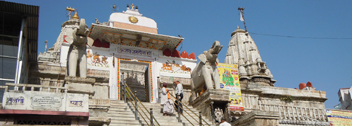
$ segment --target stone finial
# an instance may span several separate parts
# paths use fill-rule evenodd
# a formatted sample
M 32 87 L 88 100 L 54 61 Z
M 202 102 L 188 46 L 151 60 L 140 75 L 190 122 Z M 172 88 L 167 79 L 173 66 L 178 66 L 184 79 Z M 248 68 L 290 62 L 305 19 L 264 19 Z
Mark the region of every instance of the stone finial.
M 48 41 L 46 39 L 45 44 L 45 51 L 44 52 L 48 51 L 47 50 L 47 43 Z

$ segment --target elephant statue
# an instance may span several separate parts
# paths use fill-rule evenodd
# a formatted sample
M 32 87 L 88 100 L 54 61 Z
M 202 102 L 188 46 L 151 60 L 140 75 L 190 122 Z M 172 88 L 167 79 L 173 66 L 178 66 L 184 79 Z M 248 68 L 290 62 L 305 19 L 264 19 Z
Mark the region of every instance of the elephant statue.
M 218 56 L 218 54 L 221 50 L 223 46 L 222 45 L 221 46 L 219 41 L 215 41 L 209 50 L 204 52 L 197 57 L 200 61 L 196 66 L 192 72 L 191 75 L 192 80 L 191 87 L 192 93 L 191 100 L 197 99 L 196 98 L 196 93 L 199 94 L 199 92 L 204 88 L 202 87 L 206 87 L 206 89 L 220 89 L 220 85 L 219 74 L 217 68 L 216 63 L 219 63 Z
M 86 78 L 87 76 L 87 62 L 86 49 L 86 45 L 88 40 L 87 38 L 89 30 L 88 27 L 85 22 L 85 19 L 80 19 L 79 26 L 74 28 L 72 35 L 68 35 L 69 39 L 67 39 L 70 45 L 67 57 L 67 75 L 70 76 L 75 77 L 80 76 L 78 77 Z M 77 70 L 78 72 L 79 75 L 77 75 Z

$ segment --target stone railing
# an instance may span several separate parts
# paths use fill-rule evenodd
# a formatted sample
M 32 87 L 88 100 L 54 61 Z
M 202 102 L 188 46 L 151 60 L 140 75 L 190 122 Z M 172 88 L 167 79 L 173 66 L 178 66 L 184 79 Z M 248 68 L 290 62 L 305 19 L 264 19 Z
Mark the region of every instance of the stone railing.
M 26 84 L 19 84 L 7 83 L 5 88 L 5 92 L 14 91 L 31 91 L 48 92 L 65 93 L 67 93 L 67 87 L 63 87 L 47 86 L 40 85 Z M 8 89 L 13 89 L 11 90 Z
M 243 107 L 247 109 L 253 109 L 251 110 L 258 109 L 259 109 L 258 102 L 258 97 L 257 95 L 243 94 L 242 95 L 243 103 Z
M 275 105 L 271 104 L 261 104 L 259 109 L 261 110 L 268 111 L 276 111 L 279 113 L 280 117 L 280 123 L 290 120 L 294 122 L 307 121 L 314 121 L 326 122 L 328 121 L 327 118 L 325 111 L 325 109 L 309 108 L 305 107 L 291 106 Z

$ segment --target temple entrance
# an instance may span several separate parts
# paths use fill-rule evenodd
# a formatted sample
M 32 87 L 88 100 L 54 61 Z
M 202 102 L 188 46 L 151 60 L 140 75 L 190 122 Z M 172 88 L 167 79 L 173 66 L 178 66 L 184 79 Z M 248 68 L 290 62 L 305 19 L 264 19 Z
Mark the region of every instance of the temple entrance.
M 137 96 L 140 101 L 145 102 L 149 102 L 149 92 L 150 86 L 149 77 L 149 64 L 145 63 L 130 61 L 122 61 L 121 59 L 120 64 L 120 73 L 124 72 L 124 79 L 130 88 L 133 93 L 136 91 L 137 91 Z

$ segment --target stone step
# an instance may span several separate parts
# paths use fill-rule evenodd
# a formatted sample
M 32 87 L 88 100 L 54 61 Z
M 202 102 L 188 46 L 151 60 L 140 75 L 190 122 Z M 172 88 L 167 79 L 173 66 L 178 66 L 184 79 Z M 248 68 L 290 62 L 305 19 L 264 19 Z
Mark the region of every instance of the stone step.
M 128 121 L 126 120 L 131 121 L 131 120 L 134 121 L 135 119 L 135 117 L 121 117 L 115 118 L 114 116 L 110 116 L 108 117 L 112 119 L 110 120 L 124 120 Z
M 109 114 L 107 115 L 111 118 L 118 118 L 122 117 L 131 118 L 135 118 L 135 115 L 133 114 Z
M 132 121 L 128 121 L 127 119 L 127 121 L 123 120 L 111 120 L 110 126 L 116 125 L 116 126 L 131 125 L 140 125 L 138 126 L 142 125 L 136 120 Z
M 121 108 L 109 108 L 109 111 L 127 111 L 131 112 L 131 109 L 128 107 L 123 107 Z
M 144 108 L 145 107 L 148 112 L 152 107 L 153 109 L 153 115 L 159 123 L 162 126 L 174 126 L 176 125 L 183 126 L 184 124 L 188 126 L 194 125 L 198 125 L 198 119 L 200 119 L 191 112 L 197 113 L 195 114 L 198 115 L 198 111 L 194 108 L 190 106 L 188 106 L 189 110 L 185 108 L 184 112 L 184 116 L 186 117 L 181 116 L 182 123 L 178 122 L 177 118 L 179 114 L 175 111 L 173 115 L 169 116 L 163 116 L 163 115 L 162 111 L 161 113 L 162 107 L 159 103 L 153 103 L 143 102 L 141 103 L 145 106 L 139 106 L 142 107 L 145 112 Z M 135 116 L 128 105 L 124 101 L 120 100 L 110 101 L 111 106 L 109 110 L 108 114 L 111 119 L 111 126 L 117 125 L 140 125 L 136 119 L 135 121 Z M 138 115 L 140 121 L 141 120 L 142 124 L 146 124 L 142 118 L 141 117 L 141 115 Z M 133 108 L 131 109 L 135 109 L 134 108 L 130 101 L 129 103 Z M 185 117 L 192 122 L 191 123 L 186 120 Z M 148 117 L 149 119 L 149 113 L 145 113 Z M 191 118 L 191 116 L 195 118 L 197 121 Z M 186 114 L 185 111 L 187 111 L 190 115 Z M 211 121 L 205 120 L 209 123 Z M 137 109 L 140 110 L 142 108 Z M 144 116 L 143 112 L 142 115 Z M 148 118 L 147 121 L 149 121 Z M 205 124 L 205 122 L 202 123 Z

